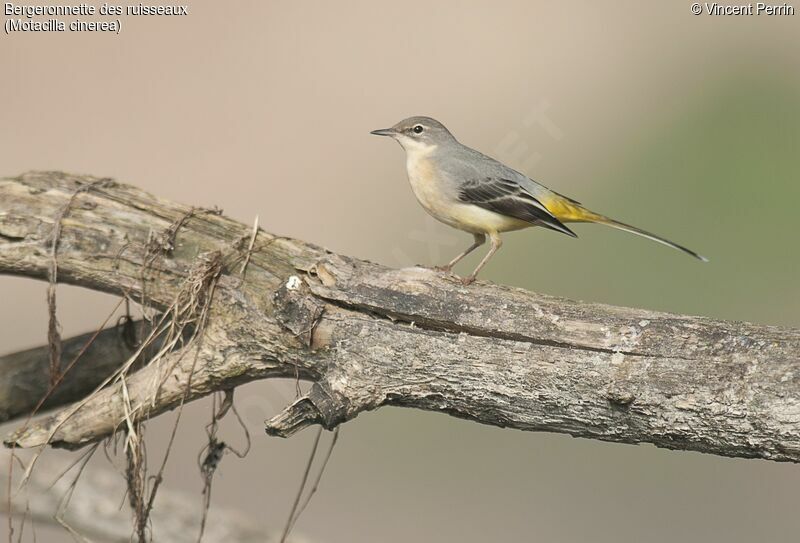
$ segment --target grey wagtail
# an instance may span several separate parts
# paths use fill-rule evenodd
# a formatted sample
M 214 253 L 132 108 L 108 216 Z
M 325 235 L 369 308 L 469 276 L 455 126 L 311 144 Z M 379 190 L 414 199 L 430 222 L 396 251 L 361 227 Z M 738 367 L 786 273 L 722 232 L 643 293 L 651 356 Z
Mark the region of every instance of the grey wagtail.
M 431 117 L 415 116 L 406 119 L 387 129 L 374 130 L 370 134 L 393 137 L 406 151 L 407 174 L 414 194 L 425 210 L 436 219 L 450 226 L 474 234 L 474 243 L 447 264 L 435 269 L 449 273 L 460 260 L 490 239 L 491 247 L 472 274 L 461 280 L 465 285 L 473 282 L 480 271 L 502 245 L 500 233 L 539 225 L 574 237 L 578 236 L 563 223 L 578 222 L 599 223 L 641 236 L 684 252 L 706 263 L 706 258 L 685 247 L 653 234 L 588 210 L 577 201 L 553 191 L 511 168 L 458 142 L 445 126 Z

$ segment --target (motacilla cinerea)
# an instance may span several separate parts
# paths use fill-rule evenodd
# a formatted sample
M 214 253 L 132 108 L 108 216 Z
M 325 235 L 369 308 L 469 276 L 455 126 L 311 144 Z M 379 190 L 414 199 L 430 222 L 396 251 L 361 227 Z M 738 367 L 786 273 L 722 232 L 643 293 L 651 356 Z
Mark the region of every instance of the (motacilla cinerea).
M 553 191 L 511 168 L 475 150 L 461 144 L 440 122 L 428 117 L 418 116 L 406 119 L 387 129 L 373 130 L 372 134 L 393 137 L 405 149 L 407 173 L 414 194 L 426 211 L 438 220 L 450 226 L 474 234 L 474 243 L 446 265 L 435 269 L 448 272 L 463 258 L 484 243 L 488 234 L 492 246 L 472 274 L 462 279 L 463 284 L 471 284 L 481 269 L 502 245 L 500 233 L 535 226 L 541 226 L 572 236 L 578 236 L 563 223 L 586 222 L 603 224 L 635 234 L 682 251 L 702 261 L 709 261 L 694 251 L 653 234 L 590 211 L 574 200 Z

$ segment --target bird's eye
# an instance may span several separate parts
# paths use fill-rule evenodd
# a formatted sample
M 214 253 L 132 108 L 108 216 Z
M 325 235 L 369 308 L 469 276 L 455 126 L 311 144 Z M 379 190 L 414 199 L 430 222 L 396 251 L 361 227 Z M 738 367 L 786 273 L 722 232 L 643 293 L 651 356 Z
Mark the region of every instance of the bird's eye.
M 422 133 L 424 129 L 422 125 L 416 124 L 412 129 L 414 133 L 418 134 Z

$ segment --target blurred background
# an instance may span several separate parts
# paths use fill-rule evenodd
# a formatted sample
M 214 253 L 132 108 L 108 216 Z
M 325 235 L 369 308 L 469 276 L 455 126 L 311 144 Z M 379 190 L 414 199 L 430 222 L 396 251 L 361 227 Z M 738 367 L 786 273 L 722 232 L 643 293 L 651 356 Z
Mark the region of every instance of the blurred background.
M 312 241 L 336 251 L 396 267 L 445 262 L 470 242 L 470 236 L 434 222 L 416 203 L 406 180 L 402 150 L 393 142 L 367 134 L 411 115 L 430 115 L 444 122 L 461 142 L 490 154 L 595 210 L 674 239 L 710 257 L 707 266 L 648 241 L 598 226 L 577 225 L 578 240 L 541 229 L 513 233 L 482 275 L 484 279 L 571 298 L 786 326 L 800 326 L 800 213 L 800 16 L 693 16 L 688 2 L 371 2 L 207 1 L 191 1 L 188 17 L 124 17 L 122 33 L 20 33 L 0 36 L 2 127 L 0 131 L 0 175 L 15 175 L 30 169 L 55 169 L 113 177 L 186 204 L 221 207 L 230 216 L 250 225 L 257 214 L 264 230 Z M 578 542 L 797 541 L 800 467 L 576 439 L 567 436 L 498 429 L 435 414 L 386 407 L 345 424 L 320 488 L 295 529 L 311 542 L 500 541 Z M 237 403 L 254 441 L 246 459 L 225 456 L 215 481 L 212 505 L 236 510 L 275 530 L 283 526 L 304 469 L 314 430 L 286 440 L 263 436 L 262 423 L 294 398 L 292 383 L 258 382 L 238 389 Z M 0 351 L 6 353 L 46 343 L 45 284 L 0 276 Z M 192 404 L 184 413 L 164 485 L 189 492 L 200 509 L 202 483 L 196 464 L 211 406 L 208 401 Z M 97 328 L 117 302 L 111 297 L 63 285 L 57 290 L 64 337 Z M 169 436 L 172 420 L 166 415 L 148 425 L 149 450 L 156 455 Z M 235 422 L 225 420 L 221 438 L 240 444 L 243 437 Z M 64 531 L 40 527 L 38 541 L 71 541 Z M 48 452 L 49 458 L 73 458 L 69 453 Z M 457 270 L 470 271 L 478 255 Z

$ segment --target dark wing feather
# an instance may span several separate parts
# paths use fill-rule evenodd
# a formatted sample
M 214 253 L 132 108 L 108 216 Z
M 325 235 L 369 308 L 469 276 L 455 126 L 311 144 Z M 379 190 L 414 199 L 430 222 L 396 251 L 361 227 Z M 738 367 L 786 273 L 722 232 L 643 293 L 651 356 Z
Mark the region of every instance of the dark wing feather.
M 557 219 L 545 206 L 513 180 L 491 177 L 464 182 L 460 188 L 459 199 L 463 202 L 472 204 L 491 211 L 552 229 L 574 237 L 578 236 Z

